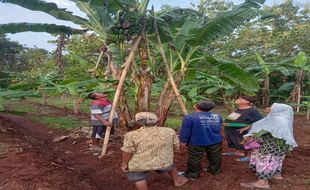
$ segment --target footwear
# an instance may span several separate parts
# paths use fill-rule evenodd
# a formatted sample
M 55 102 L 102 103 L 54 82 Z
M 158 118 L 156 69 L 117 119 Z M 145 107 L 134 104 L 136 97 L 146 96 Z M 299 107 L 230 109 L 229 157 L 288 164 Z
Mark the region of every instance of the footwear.
M 250 160 L 250 158 L 246 157 L 242 157 L 234 160 L 237 160 L 235 161 L 242 162 L 249 162 Z
M 235 152 L 225 152 L 223 153 L 222 154 L 222 155 L 227 156 L 234 156 L 235 154 Z
M 227 156 L 245 156 L 245 154 L 244 153 L 234 152 L 226 152 L 222 153 L 222 155 Z
M 180 187 L 187 183 L 189 180 L 189 179 L 183 176 L 179 176 L 177 182 L 174 183 L 175 188 L 176 187 Z
M 202 170 L 209 173 L 213 175 L 218 175 L 222 172 L 220 171 L 216 173 L 212 173 L 211 171 L 209 171 L 207 167 L 203 168 Z
M 239 184 L 243 187 L 254 189 L 254 188 L 263 189 L 270 189 L 270 188 L 269 184 L 268 186 L 259 186 L 254 183 L 241 183 Z
M 275 175 L 271 178 L 278 180 L 283 180 L 284 179 L 282 175 L 276 174 L 278 175 Z
M 92 146 L 91 145 L 90 150 L 97 152 L 101 152 L 102 150 L 102 148 L 98 146 Z
M 194 181 L 198 179 L 199 178 L 194 178 L 185 176 L 185 172 L 177 172 L 178 176 L 182 176 L 190 180 Z

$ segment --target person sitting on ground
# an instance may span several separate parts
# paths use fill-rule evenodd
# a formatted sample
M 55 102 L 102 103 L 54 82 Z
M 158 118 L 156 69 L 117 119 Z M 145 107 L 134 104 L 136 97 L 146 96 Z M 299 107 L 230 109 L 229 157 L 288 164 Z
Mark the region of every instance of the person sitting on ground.
M 241 143 L 243 139 L 243 135 L 247 134 L 247 133 L 251 126 L 250 125 L 255 122 L 261 119 L 262 119 L 262 115 L 257 111 L 253 104 L 255 102 L 255 98 L 251 96 L 244 95 L 240 95 L 235 101 L 235 103 L 238 107 L 239 108 L 232 113 L 231 113 L 224 122 L 223 126 L 225 126 L 224 131 L 228 145 L 229 148 L 233 148 L 237 150 L 234 152 L 227 152 L 222 154 L 225 155 L 233 155 L 240 156 L 242 157 L 236 160 L 238 161 L 249 161 L 249 158 L 244 156 L 246 156 L 246 152 L 242 143 Z
M 251 183 L 241 183 L 241 186 L 250 188 L 254 188 L 269 189 L 270 187 L 268 181 L 273 178 L 278 179 L 283 179 L 282 175 L 281 175 L 283 163 L 286 153 L 293 148 L 297 146 L 293 133 L 293 120 L 294 116 L 293 109 L 289 106 L 285 104 L 275 103 L 271 107 L 271 112 L 270 109 L 265 109 L 270 113 L 263 119 L 253 124 L 251 130 L 243 137 L 251 137 L 259 141 L 260 145 L 258 149 L 255 149 L 251 155 L 250 162 L 250 168 L 255 171 L 258 177 L 258 181 Z
M 112 127 L 111 133 L 113 134 L 114 133 L 114 129 L 113 125 L 117 122 L 118 116 L 116 112 L 115 111 L 113 122 L 113 124 L 111 123 L 108 121 L 110 113 L 112 106 L 111 102 L 107 99 L 107 94 L 99 93 L 89 93 L 87 97 L 93 100 L 90 107 L 91 111 L 91 124 L 93 127 L 92 136 L 91 134 L 92 140 L 92 144 L 91 149 L 95 151 L 101 151 L 101 146 L 100 148 L 99 143 L 100 139 L 104 138 L 105 130 L 106 132 L 106 127 L 108 126 Z
M 177 175 L 177 170 L 173 161 L 174 155 L 174 151 L 179 151 L 179 141 L 175 131 L 173 129 L 165 127 L 157 127 L 158 119 L 155 113 L 149 112 L 140 112 L 135 115 L 135 125 L 140 128 L 129 132 L 125 134 L 122 150 L 122 161 L 121 168 L 125 173 L 129 181 L 135 182 L 136 188 L 139 190 L 148 190 L 147 178 L 150 172 L 154 170 L 159 173 L 163 173 L 168 172 L 172 178 L 175 187 L 183 186 L 189 179 Z
M 188 115 L 184 116 L 181 128 L 180 135 L 181 146 L 187 149 L 188 154 L 187 169 L 182 175 L 188 178 L 193 180 L 198 178 L 200 174 L 201 168 L 201 162 L 205 153 L 207 154 L 208 162 L 208 167 L 204 170 L 214 175 L 221 174 L 222 148 L 222 141 L 221 130 L 222 120 L 221 116 L 215 113 L 209 112 L 215 107 L 215 103 L 211 101 L 201 101 L 194 105 L 195 112 Z

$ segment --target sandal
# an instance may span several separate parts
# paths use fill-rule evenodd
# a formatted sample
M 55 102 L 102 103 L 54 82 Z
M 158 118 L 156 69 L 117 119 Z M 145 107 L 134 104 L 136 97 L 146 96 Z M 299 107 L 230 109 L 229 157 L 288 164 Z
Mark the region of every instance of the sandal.
M 176 175 L 184 177 L 192 181 L 194 181 L 198 179 L 198 178 L 187 177 L 185 174 L 185 172 L 182 172 L 180 171 L 176 173 L 178 174 Z
M 282 175 L 275 175 L 271 178 L 278 180 L 283 180 L 284 179 Z
M 235 152 L 225 152 L 223 153 L 222 154 L 222 155 L 227 156 L 234 156 L 235 154 Z
M 98 146 L 93 146 L 89 148 L 91 150 L 95 152 L 101 152 L 102 150 L 102 148 Z
M 239 184 L 243 187 L 254 189 L 254 188 L 263 189 L 270 189 L 270 188 L 269 184 L 268 186 L 257 186 L 256 184 L 252 183 L 241 183 Z
M 245 156 L 245 154 L 243 153 L 229 152 L 226 152 L 222 153 L 222 155 L 227 156 Z
M 175 188 L 176 187 L 180 187 L 186 184 L 189 180 L 188 178 L 181 176 L 183 177 L 179 177 L 177 182 L 174 183 Z
M 249 162 L 250 160 L 250 158 L 246 157 L 242 157 L 234 160 L 237 160 L 235 161 L 242 162 Z

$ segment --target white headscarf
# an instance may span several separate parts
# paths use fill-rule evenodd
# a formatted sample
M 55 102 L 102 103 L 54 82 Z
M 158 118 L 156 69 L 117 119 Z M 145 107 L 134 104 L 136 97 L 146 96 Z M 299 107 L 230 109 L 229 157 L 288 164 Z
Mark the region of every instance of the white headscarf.
M 263 130 L 270 132 L 273 137 L 285 140 L 287 144 L 292 146 L 292 148 L 298 146 L 294 138 L 293 131 L 293 125 L 294 113 L 292 107 L 286 104 L 274 103 L 271 107 L 271 112 L 264 118 L 252 124 L 252 127 L 248 133 L 248 134 L 244 135 L 244 137 L 253 136 L 254 134 L 259 132 Z

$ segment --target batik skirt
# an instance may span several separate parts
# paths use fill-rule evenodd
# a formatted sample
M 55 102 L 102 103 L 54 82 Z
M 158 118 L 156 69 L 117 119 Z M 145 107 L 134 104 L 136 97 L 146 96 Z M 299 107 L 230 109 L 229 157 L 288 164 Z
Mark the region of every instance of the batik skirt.
M 261 137 L 262 141 L 263 141 L 262 144 L 259 149 L 254 150 L 251 155 L 250 162 L 250 168 L 255 171 L 259 179 L 270 180 L 274 175 L 279 174 L 282 172 L 283 160 L 284 162 L 285 155 L 288 151 L 289 150 L 289 146 L 282 142 L 284 140 L 275 138 L 271 135 L 270 134 L 266 134 Z

